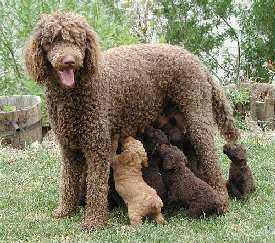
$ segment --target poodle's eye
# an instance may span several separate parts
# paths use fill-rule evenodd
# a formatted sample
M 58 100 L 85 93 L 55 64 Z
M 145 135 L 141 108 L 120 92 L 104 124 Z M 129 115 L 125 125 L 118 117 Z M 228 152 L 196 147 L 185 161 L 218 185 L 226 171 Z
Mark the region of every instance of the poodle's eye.
M 61 34 L 58 34 L 58 35 L 54 37 L 52 42 L 54 43 L 61 42 L 64 40 L 64 39 Z

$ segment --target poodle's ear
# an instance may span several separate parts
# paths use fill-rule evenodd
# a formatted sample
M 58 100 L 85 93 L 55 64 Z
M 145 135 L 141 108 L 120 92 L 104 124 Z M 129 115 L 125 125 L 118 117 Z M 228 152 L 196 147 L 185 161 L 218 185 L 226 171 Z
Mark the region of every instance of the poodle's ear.
M 41 35 L 40 31 L 36 31 L 38 32 L 33 33 L 30 37 L 26 44 L 24 56 L 25 56 L 25 64 L 28 74 L 35 80 L 41 84 L 44 84 L 41 82 L 45 81 L 45 78 L 47 70 L 46 60 L 45 59 L 40 39 Z
M 99 47 L 97 41 L 97 36 L 95 32 L 87 25 L 86 28 L 86 50 L 84 62 L 84 66 L 86 73 L 92 74 L 96 73 L 98 64 L 98 49 Z

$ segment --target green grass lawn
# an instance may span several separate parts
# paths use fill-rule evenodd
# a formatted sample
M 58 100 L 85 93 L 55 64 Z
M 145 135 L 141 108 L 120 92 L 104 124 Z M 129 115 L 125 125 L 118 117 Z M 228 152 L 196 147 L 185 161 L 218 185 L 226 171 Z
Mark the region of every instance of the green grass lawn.
M 109 215 L 109 222 L 107 226 L 88 233 L 81 230 L 80 226 L 84 213 L 83 209 L 76 215 L 69 219 L 54 219 L 51 215 L 52 210 L 57 206 L 59 186 L 59 166 L 60 158 L 55 146 L 36 145 L 22 151 L 15 150 L 8 148 L 0 148 L 0 242 L 269 242 L 275 242 L 275 139 L 266 139 L 265 134 L 259 137 L 247 136 L 241 141 L 247 145 L 249 153 L 249 164 L 254 174 L 257 188 L 247 201 L 231 200 L 231 207 L 228 213 L 217 217 L 194 219 L 187 217 L 185 211 L 181 210 L 167 218 L 168 224 L 164 226 L 157 226 L 153 223 L 146 220 L 142 226 L 134 227 L 129 226 L 126 210 L 121 208 L 112 210 Z M 223 173 L 227 178 L 229 161 L 226 156 L 222 154 L 221 149 L 223 142 L 218 142 L 217 147 Z

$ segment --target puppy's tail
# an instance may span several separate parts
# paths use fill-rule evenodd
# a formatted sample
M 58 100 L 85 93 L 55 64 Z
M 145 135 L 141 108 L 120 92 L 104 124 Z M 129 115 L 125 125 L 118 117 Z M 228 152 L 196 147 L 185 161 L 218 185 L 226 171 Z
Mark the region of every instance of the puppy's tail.
M 214 118 L 222 135 L 224 136 L 228 143 L 229 142 L 236 142 L 240 135 L 240 133 L 235 124 L 235 120 L 233 116 L 233 111 L 227 99 L 223 90 L 215 80 L 209 74 L 208 80 L 212 87 L 212 103 Z

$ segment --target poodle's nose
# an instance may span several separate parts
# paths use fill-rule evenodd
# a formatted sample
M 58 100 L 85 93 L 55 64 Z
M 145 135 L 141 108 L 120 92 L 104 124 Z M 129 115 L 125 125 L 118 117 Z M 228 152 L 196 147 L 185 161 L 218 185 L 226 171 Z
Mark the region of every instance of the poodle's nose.
M 72 55 L 68 55 L 64 57 L 63 62 L 65 65 L 74 65 L 75 63 L 75 59 Z

